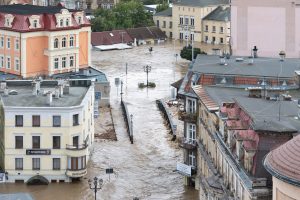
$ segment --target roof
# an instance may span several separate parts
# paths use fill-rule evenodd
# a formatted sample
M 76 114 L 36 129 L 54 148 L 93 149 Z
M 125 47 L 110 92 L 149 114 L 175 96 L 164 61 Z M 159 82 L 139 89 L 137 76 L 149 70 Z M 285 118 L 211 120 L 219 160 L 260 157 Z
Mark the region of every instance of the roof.
M 175 88 L 179 89 L 182 83 L 184 78 L 182 78 L 177 81 L 171 84 L 171 86 L 175 87 Z
M 210 111 L 215 111 L 219 110 L 219 108 L 218 104 L 216 104 L 206 92 L 204 88 L 200 85 L 198 85 L 191 88 L 193 89 L 193 90 L 199 98 L 199 100 L 203 102 L 203 103 L 207 108 Z
M 231 57 L 230 59 L 226 59 L 227 65 L 221 65 L 219 56 L 198 54 L 192 69 L 195 72 L 207 74 L 232 75 L 251 76 L 255 76 L 264 77 L 262 76 L 271 77 L 285 77 L 289 78 L 295 76 L 295 71 L 300 69 L 300 59 L 287 58 L 283 63 L 279 58 L 255 58 L 253 64 L 249 65 L 246 58 L 241 62 L 237 62 L 236 59 L 241 57 Z
M 127 31 L 131 38 L 139 40 L 150 39 L 164 39 L 168 37 L 158 28 L 159 27 L 153 26 L 151 27 L 147 27 L 133 28 L 127 29 Z
M 160 12 L 155 13 L 154 16 L 160 16 L 171 17 L 172 15 L 172 7 L 169 7 L 169 8 Z
M 8 91 L 16 90 L 19 93 L 16 95 L 10 95 L 6 96 L 2 93 L 0 94 L 4 107 L 8 106 L 9 107 L 67 107 L 76 106 L 80 105 L 88 90 L 91 83 L 86 80 L 84 81 L 78 81 L 78 86 L 70 86 L 69 90 L 69 94 L 65 94 L 61 97 L 57 99 L 53 97 L 52 106 L 47 105 L 47 95 L 43 95 L 43 92 L 51 91 L 54 93 L 55 89 L 58 84 L 58 81 L 48 80 L 43 80 L 41 83 L 41 91 L 39 95 L 33 95 L 33 91 L 32 80 L 17 80 L 15 81 L 7 81 Z
M 300 186 L 300 135 L 298 135 L 291 140 L 274 150 L 269 153 L 266 157 L 264 161 L 264 165 L 267 170 L 274 176 L 279 179 L 288 183 L 298 186 Z
M 129 35 L 126 30 L 114 30 L 112 31 L 96 32 L 92 32 L 91 35 L 91 42 L 93 46 L 106 45 L 110 45 L 122 43 L 128 44 L 126 43 L 132 43 L 133 41 L 133 40 Z
M 221 21 L 230 21 L 230 7 L 218 6 L 218 7 L 206 16 L 202 19 L 204 20 L 208 20 Z
M 175 5 L 179 5 L 188 6 L 195 7 L 193 6 L 200 7 L 204 7 L 218 5 L 222 5 L 229 4 L 229 0 L 177 0 L 172 3 Z
M 33 200 L 32 196 L 30 194 L 26 193 L 16 193 L 12 194 L 0 194 L 0 199 L 3 200 Z

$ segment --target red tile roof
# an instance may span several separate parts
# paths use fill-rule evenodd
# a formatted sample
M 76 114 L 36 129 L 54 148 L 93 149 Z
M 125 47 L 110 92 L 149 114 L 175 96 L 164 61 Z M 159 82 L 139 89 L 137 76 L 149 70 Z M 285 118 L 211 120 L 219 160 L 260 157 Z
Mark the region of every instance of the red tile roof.
M 197 85 L 192 87 L 193 90 L 199 98 L 202 103 L 206 106 L 209 111 L 215 111 L 219 110 L 219 107 L 217 103 L 208 95 L 206 91 L 202 86 L 203 85 Z
M 122 33 L 123 35 L 123 43 L 127 44 L 128 43 L 132 43 L 133 41 L 133 40 L 126 31 L 127 30 L 114 30 L 112 31 L 96 32 L 92 32 L 91 37 L 91 42 L 93 46 L 108 45 L 110 45 L 122 43 Z
M 267 170 L 274 176 L 284 181 L 300 186 L 300 135 L 298 135 L 291 140 L 282 145 L 276 149 L 270 152 L 266 157 L 264 164 Z

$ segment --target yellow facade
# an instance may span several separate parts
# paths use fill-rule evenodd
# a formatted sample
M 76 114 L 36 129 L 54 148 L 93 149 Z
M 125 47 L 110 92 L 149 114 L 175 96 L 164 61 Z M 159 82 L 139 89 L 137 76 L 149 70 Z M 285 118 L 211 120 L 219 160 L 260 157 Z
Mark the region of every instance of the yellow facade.
M 165 33 L 168 38 L 172 39 L 173 37 L 173 27 L 172 16 L 153 16 L 154 23 L 155 23 L 157 27 L 158 27 Z

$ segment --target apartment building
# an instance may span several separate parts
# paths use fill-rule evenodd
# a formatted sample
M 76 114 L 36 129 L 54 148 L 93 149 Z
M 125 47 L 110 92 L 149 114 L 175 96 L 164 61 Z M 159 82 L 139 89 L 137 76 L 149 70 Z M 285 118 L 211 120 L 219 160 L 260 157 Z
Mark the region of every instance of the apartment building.
M 278 52 L 282 50 L 286 52 L 287 57 L 294 58 L 299 58 L 300 54 L 300 16 L 300 0 L 294 0 L 290 1 L 282 0 L 275 1 L 271 0 L 253 0 L 249 1 L 243 0 L 231 0 L 231 36 L 232 40 L 231 45 L 232 45 L 233 55 L 240 56 L 247 56 L 255 46 L 259 49 L 259 56 L 266 57 L 278 57 Z
M 51 182 L 70 182 L 86 175 L 87 171 L 86 165 L 89 159 L 91 147 L 94 140 L 94 81 L 81 79 L 67 81 L 39 80 L 18 80 L 1 82 L 1 111 L 0 156 L 1 160 L 0 165 L 2 170 L 6 172 L 8 182 L 25 182 L 29 184 L 36 182 L 48 183 Z
M 154 22 L 158 28 L 159 28 L 165 33 L 168 38 L 172 39 L 173 37 L 173 29 L 172 12 L 172 7 L 169 7 L 169 8 L 165 10 L 154 14 L 153 17 Z
M 42 6 L 14 4 L 10 5 L 0 6 L 0 71 L 17 75 L 24 77 L 31 77 L 39 75 L 49 75 L 72 71 L 77 71 L 81 68 L 87 67 L 91 65 L 90 48 L 91 39 L 90 35 L 91 31 L 91 26 L 83 11 L 77 10 L 70 10 L 65 8 L 60 5 L 56 6 Z
M 173 33 L 173 38 L 183 40 L 189 41 L 193 40 L 197 42 L 202 42 L 203 35 L 202 30 L 202 19 L 220 5 L 228 5 L 228 0 L 206 0 L 202 1 L 192 0 L 180 0 L 182 1 L 177 1 L 173 3 L 172 11 Z
M 214 44 L 229 45 L 230 43 L 230 7 L 226 6 L 219 6 L 214 10 L 206 16 L 203 19 L 202 26 L 202 30 L 203 36 L 202 41 L 209 44 Z

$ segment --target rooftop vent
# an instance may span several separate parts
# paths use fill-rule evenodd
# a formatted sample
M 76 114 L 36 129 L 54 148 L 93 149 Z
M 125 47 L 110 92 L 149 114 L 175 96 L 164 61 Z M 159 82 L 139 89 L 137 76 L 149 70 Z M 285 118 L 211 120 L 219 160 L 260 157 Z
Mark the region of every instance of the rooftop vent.
M 220 65 L 227 65 L 226 60 L 227 59 L 223 56 L 220 56 Z
M 253 65 L 254 62 L 254 58 L 251 56 L 249 56 L 248 59 L 248 65 Z
M 236 58 L 235 61 L 238 62 L 243 62 L 245 60 L 243 58 L 239 57 L 240 58 Z

